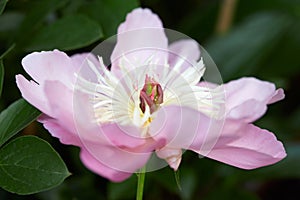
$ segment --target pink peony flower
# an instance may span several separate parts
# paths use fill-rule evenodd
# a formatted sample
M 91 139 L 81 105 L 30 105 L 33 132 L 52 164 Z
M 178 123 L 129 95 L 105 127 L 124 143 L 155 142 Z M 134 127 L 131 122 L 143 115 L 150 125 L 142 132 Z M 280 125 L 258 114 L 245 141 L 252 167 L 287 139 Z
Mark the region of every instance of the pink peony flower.
M 284 147 L 271 132 L 251 124 L 266 112 L 268 105 L 284 98 L 283 89 L 276 90 L 274 84 L 253 78 L 242 78 L 219 86 L 206 82 L 199 82 L 205 71 L 205 67 L 196 42 L 192 40 L 181 40 L 168 45 L 168 41 L 159 18 L 149 10 L 137 8 L 128 15 L 126 21 L 119 26 L 117 43 L 111 56 L 111 70 L 106 67 L 101 57 L 97 59 L 92 54 L 78 54 L 70 57 L 58 50 L 43 52 L 36 52 L 28 55 L 21 61 L 26 72 L 32 77 L 34 81 L 29 81 L 21 75 L 16 76 L 17 84 L 24 99 L 43 112 L 42 116 L 38 119 L 51 134 L 65 144 L 78 146 L 81 150 L 80 155 L 82 162 L 92 171 L 113 181 L 122 181 L 144 166 L 153 155 L 165 161 L 176 171 L 179 167 L 183 150 L 191 150 L 207 157 L 244 169 L 252 169 L 276 163 L 286 156 Z

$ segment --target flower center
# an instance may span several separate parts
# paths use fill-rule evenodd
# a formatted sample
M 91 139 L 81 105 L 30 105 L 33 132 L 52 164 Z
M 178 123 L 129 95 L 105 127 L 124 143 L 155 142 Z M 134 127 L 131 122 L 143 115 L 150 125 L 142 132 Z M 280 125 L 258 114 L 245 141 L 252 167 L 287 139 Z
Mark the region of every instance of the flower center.
M 151 114 L 157 110 L 163 102 L 163 91 L 161 85 L 158 83 L 152 78 L 147 75 L 146 74 L 145 83 L 141 91 L 140 92 L 140 107 L 143 113 L 145 112 L 146 106 L 147 105 L 149 106 Z

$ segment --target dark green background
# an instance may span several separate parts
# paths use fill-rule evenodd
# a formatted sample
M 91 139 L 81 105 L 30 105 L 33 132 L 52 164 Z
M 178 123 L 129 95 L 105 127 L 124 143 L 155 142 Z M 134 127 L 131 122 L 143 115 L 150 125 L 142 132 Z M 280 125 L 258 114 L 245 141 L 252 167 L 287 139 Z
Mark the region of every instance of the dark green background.
M 79 52 L 88 51 L 104 39 L 116 33 L 116 29 L 119 23 L 125 20 L 126 13 L 139 6 L 150 8 L 160 16 L 165 27 L 179 31 L 197 40 L 211 55 L 221 72 L 225 82 L 243 76 L 253 76 L 266 80 L 274 82 L 277 86 L 285 89 L 286 95 L 285 100 L 269 107 L 268 114 L 254 124 L 275 132 L 277 137 L 282 140 L 287 150 L 288 155 L 286 159 L 275 165 L 251 171 L 245 171 L 207 159 L 199 159 L 196 154 L 189 152 L 184 154 L 179 173 L 181 190 L 177 187 L 174 173 L 169 167 L 146 175 L 145 199 L 201 199 L 205 200 L 216 199 L 288 199 L 300 199 L 300 108 L 299 104 L 300 70 L 300 0 L 238 0 L 232 24 L 227 33 L 221 35 L 216 33 L 216 26 L 223 1 L 219 0 L 146 0 L 140 1 L 130 0 L 9 0 L 0 18 L 0 55 L 14 45 L 11 51 L 7 53 L 3 59 L 5 71 L 5 77 L 0 104 L 1 111 L 21 96 L 15 84 L 15 75 L 20 73 L 25 74 L 20 63 L 22 58 L 27 54 L 33 51 L 57 48 L 64 50 L 70 55 Z M 34 123 L 19 134 L 34 134 L 49 141 L 60 154 L 73 175 L 66 179 L 63 184 L 49 191 L 27 196 L 17 196 L 0 189 L 0 199 L 39 199 L 43 200 L 70 199 L 134 199 L 136 190 L 136 175 L 123 183 L 115 184 L 93 174 L 83 167 L 78 157 L 79 149 L 75 147 L 67 146 L 60 144 L 57 139 L 51 138 L 47 132 L 38 123 Z M 0 7 L 0 13 L 3 5 L 1 0 Z

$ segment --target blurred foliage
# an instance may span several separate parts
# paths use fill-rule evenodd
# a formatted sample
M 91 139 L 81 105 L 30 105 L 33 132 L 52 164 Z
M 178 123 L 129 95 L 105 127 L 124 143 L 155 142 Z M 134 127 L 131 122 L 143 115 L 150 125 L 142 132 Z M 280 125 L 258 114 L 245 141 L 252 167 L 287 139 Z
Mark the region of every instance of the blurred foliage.
M 299 189 L 300 185 L 300 110 L 299 101 L 300 61 L 299 57 L 300 47 L 300 0 L 238 0 L 232 24 L 226 33 L 220 34 L 215 32 L 223 0 L 188 0 L 184 1 L 174 0 L 144 0 L 140 2 L 136 0 L 36 0 L 0 0 L 0 55 L 10 49 L 5 55 L 0 57 L 0 68 L 1 74 L 4 78 L 3 93 L 0 100 L 0 109 L 3 110 L 20 97 L 15 82 L 15 75 L 20 73 L 25 74 L 20 64 L 22 57 L 30 52 L 55 48 L 66 50 L 69 55 L 79 52 L 89 51 L 99 42 L 116 33 L 118 25 L 124 20 L 127 13 L 139 5 L 150 8 L 161 17 L 165 27 L 179 31 L 197 40 L 209 53 L 219 68 L 225 81 L 244 76 L 253 76 L 273 82 L 279 87 L 284 87 L 286 94 L 286 100 L 271 106 L 266 116 L 259 120 L 257 124 L 276 133 L 277 137 L 284 142 L 287 149 L 288 157 L 279 163 L 268 167 L 250 171 L 241 170 L 205 158 L 199 159 L 197 155 L 191 152 L 185 152 L 179 173 L 181 190 L 177 187 L 174 172 L 168 168 L 146 174 L 145 199 L 247 199 L 251 200 L 262 199 L 300 199 Z M 45 139 L 59 152 L 69 169 L 73 174 L 59 186 L 51 190 L 33 195 L 21 196 L 12 194 L 0 189 L 0 199 L 37 199 L 41 200 L 88 199 L 134 199 L 136 188 L 136 175 L 121 183 L 111 183 L 104 179 L 93 174 L 83 167 L 79 159 L 78 148 L 62 145 L 55 139 L 50 137 L 41 126 L 34 123 L 29 130 L 25 129 L 21 134 L 33 134 Z M 5 76 L 1 64 L 3 60 Z
M 0 59 L 0 98 L 1 96 L 3 87 L 4 75 L 4 68 L 2 59 Z
M 8 0 L 2 0 L 0 3 L 0 13 L 1 15 L 6 5 L 7 1 Z

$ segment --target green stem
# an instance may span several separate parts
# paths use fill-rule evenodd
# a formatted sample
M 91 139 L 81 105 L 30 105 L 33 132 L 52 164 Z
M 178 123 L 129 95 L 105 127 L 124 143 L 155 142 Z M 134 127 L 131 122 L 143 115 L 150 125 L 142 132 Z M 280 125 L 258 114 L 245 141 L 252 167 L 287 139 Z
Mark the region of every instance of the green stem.
M 138 182 L 137 189 L 136 200 L 142 200 L 143 198 L 144 183 L 145 179 L 146 170 L 146 166 L 144 166 L 137 175 L 138 175 Z

